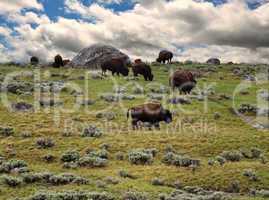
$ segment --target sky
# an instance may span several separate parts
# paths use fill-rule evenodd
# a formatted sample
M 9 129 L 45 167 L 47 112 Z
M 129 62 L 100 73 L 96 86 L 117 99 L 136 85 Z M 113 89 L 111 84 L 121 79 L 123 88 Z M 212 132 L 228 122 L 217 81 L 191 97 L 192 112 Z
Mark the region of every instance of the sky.
M 156 59 L 160 50 L 166 49 L 172 51 L 175 55 L 175 60 L 182 61 L 189 60 L 203 62 L 212 57 L 220 58 L 222 62 L 251 63 L 269 63 L 269 0 L 0 0 L 0 62 L 29 62 L 30 56 L 36 56 L 43 62 L 51 62 L 56 54 L 60 54 L 67 59 L 72 59 L 81 49 L 97 43 L 106 44 L 116 47 L 131 57 L 131 59 L 141 58 L 146 61 L 152 61 Z

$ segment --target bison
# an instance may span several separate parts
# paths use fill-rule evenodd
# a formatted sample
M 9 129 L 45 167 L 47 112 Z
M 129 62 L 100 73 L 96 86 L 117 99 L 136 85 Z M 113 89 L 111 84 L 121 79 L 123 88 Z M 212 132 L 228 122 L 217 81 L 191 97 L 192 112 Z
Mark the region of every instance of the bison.
M 36 65 L 40 62 L 39 61 L 38 57 L 34 56 L 32 57 L 31 57 L 30 61 L 31 65 Z
M 160 63 L 164 63 L 165 64 L 167 60 L 169 64 L 170 63 L 171 63 L 173 57 L 173 53 L 169 51 L 164 50 L 160 52 L 159 55 L 159 57 L 155 60 Z
M 189 94 L 194 87 L 196 86 L 197 82 L 194 77 L 192 73 L 188 71 L 180 70 L 176 70 L 172 75 L 169 80 L 169 83 L 173 90 L 173 92 L 175 88 L 178 88 L 180 92 L 181 95 L 183 91 L 184 94 Z
M 139 62 L 135 62 L 132 67 L 132 70 L 135 77 L 139 75 L 137 74 L 141 74 L 144 77 L 145 81 L 153 81 L 154 76 L 153 76 L 150 66 L 145 63 L 141 61 Z
M 127 119 L 129 119 L 129 115 L 131 115 L 132 121 L 132 126 L 134 130 L 137 129 L 138 129 L 138 122 L 146 123 L 144 122 L 146 122 L 150 124 L 150 128 L 153 124 L 156 128 L 160 128 L 159 122 L 163 121 L 167 123 L 171 123 L 172 121 L 172 115 L 170 111 L 166 109 L 164 109 L 160 103 L 154 102 L 152 102 L 150 103 L 143 104 L 135 107 L 130 108 L 127 113 Z
M 53 67 L 58 68 L 65 66 L 64 65 L 62 57 L 58 54 L 58 55 L 55 56 L 54 60 Z
M 65 66 L 69 63 L 70 63 L 70 60 L 68 59 L 64 59 L 63 62 L 64 67 Z
M 113 58 L 106 61 L 101 64 L 102 74 L 103 75 L 105 75 L 107 70 L 111 71 L 113 76 L 114 76 L 115 72 L 118 76 L 121 74 L 124 76 L 128 76 L 129 72 L 129 70 L 126 65 L 123 59 L 117 58 Z

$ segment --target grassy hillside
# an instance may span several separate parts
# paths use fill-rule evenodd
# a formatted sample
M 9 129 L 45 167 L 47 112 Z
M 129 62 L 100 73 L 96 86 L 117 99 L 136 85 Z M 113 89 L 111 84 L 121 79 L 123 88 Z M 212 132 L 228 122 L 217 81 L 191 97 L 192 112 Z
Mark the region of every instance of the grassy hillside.
M 62 106 L 42 107 L 35 111 L 21 112 L 8 110 L 1 102 L 0 107 L 0 123 L 2 127 L 14 127 L 14 134 L 8 137 L 0 135 L 0 154 L 6 162 L 11 159 L 24 160 L 31 172 L 71 173 L 89 179 L 90 183 L 85 185 L 71 184 L 62 184 L 56 185 L 39 182 L 28 184 L 23 183 L 15 187 L 8 186 L 2 176 L 0 184 L 0 199 L 26 198 L 40 191 L 64 191 L 69 190 L 104 191 L 113 194 L 118 200 L 127 190 L 145 192 L 150 199 L 156 199 L 160 193 L 170 193 L 175 190 L 174 183 L 178 182 L 183 186 L 199 186 L 205 189 L 227 191 L 235 181 L 239 186 L 239 194 L 233 198 L 238 199 L 259 199 L 247 196 L 250 189 L 269 189 L 269 181 L 268 164 L 265 159 L 269 157 L 269 131 L 254 128 L 231 111 L 234 102 L 237 109 L 242 103 L 256 104 L 257 91 L 261 88 L 269 88 L 269 83 L 253 83 L 247 92 L 237 94 L 235 98 L 231 98 L 235 89 L 242 81 L 242 77 L 237 76 L 232 72 L 236 66 L 251 71 L 250 66 L 224 65 L 215 67 L 204 65 L 190 65 L 180 66 L 200 73 L 201 77 L 197 79 L 198 85 L 194 93 L 202 92 L 206 86 L 212 86 L 208 96 L 208 102 L 189 97 L 191 104 L 181 105 L 172 105 L 166 102 L 170 94 L 160 94 L 165 97 L 161 102 L 174 113 L 173 123 L 167 125 L 161 122 L 161 130 L 150 130 L 146 129 L 133 131 L 131 125 L 131 121 L 126 118 L 126 109 L 149 100 L 148 95 L 152 88 L 159 88 L 161 83 L 168 87 L 168 79 L 169 73 L 178 67 L 177 65 L 151 66 L 156 79 L 152 83 L 144 81 L 142 77 L 137 80 L 127 80 L 122 77 L 111 78 L 109 74 L 105 79 L 94 79 L 92 73 L 81 69 L 45 69 L 6 67 L 0 66 L 1 78 L 12 72 L 19 71 L 20 76 L 22 71 L 34 72 L 37 76 L 40 74 L 41 82 L 62 80 L 66 83 L 74 83 L 83 90 L 83 95 L 94 101 L 93 105 L 82 106 L 71 113 L 63 112 Z M 105 167 L 85 167 L 79 166 L 72 169 L 65 168 L 61 158 L 64 153 L 70 150 L 76 150 L 82 156 L 91 150 L 98 150 L 107 148 L 108 162 Z M 243 158 L 237 162 L 226 161 L 222 166 L 217 161 L 212 165 L 207 164 L 209 160 L 214 159 L 224 151 L 240 150 L 249 151 L 253 148 L 257 148 L 262 151 L 262 157 L 252 158 Z M 179 167 L 172 165 L 168 165 L 162 162 L 164 155 L 169 148 L 178 154 L 188 156 L 194 159 L 199 159 L 201 163 L 199 167 Z M 153 148 L 159 151 L 153 159 L 153 163 L 148 165 L 133 165 L 128 160 L 128 152 L 137 149 L 148 149 Z M 135 96 L 135 100 L 123 100 L 119 102 L 107 102 L 100 98 L 101 94 L 113 92 L 116 83 L 121 87 L 126 87 L 126 94 Z M 63 104 L 64 108 L 72 108 L 76 98 L 73 89 L 68 88 L 62 90 L 59 99 Z M 10 102 L 26 102 L 34 105 L 34 95 L 23 92 L 13 94 L 9 92 L 7 96 Z M 95 124 L 104 134 L 100 137 L 81 137 L 84 128 Z M 41 138 L 49 138 L 53 140 L 54 146 L 47 148 L 38 148 L 36 141 Z M 33 76 L 15 78 L 12 82 L 34 84 Z M 255 172 L 258 180 L 253 180 L 243 175 L 244 171 L 250 169 Z M 146 96 L 134 94 L 133 89 L 136 84 L 145 89 Z M 125 171 L 134 176 L 136 179 L 119 177 L 119 171 Z M 112 121 L 96 115 L 100 112 L 114 115 Z M 156 178 L 161 179 L 165 182 L 160 186 L 154 186 L 151 181 Z M 45 155 L 51 155 L 56 158 L 49 163 L 44 160 Z M 108 176 L 117 180 L 118 184 L 112 184 L 107 181 Z M 22 178 L 23 174 L 12 172 L 10 176 Z M 50 92 L 45 92 L 41 95 L 50 96 Z M 124 156 L 123 160 L 119 160 L 120 155 Z M 2 99 L 5 97 L 2 92 Z M 255 70 L 250 73 L 255 74 Z

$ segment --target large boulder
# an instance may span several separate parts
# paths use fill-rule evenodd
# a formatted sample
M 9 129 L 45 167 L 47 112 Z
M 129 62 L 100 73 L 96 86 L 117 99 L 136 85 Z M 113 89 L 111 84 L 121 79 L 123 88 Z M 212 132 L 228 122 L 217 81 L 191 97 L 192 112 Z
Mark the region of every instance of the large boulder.
M 208 64 L 219 65 L 221 64 L 221 61 L 217 58 L 212 58 L 208 59 L 206 63 Z
M 76 67 L 83 67 L 91 69 L 96 69 L 100 68 L 101 63 L 102 63 L 107 60 L 113 58 L 122 58 L 126 63 L 128 62 L 129 64 L 130 60 L 128 56 L 112 46 L 99 44 L 95 44 L 86 48 L 85 48 L 79 52 L 77 56 L 75 56 L 71 62 L 67 64 L 67 66 Z

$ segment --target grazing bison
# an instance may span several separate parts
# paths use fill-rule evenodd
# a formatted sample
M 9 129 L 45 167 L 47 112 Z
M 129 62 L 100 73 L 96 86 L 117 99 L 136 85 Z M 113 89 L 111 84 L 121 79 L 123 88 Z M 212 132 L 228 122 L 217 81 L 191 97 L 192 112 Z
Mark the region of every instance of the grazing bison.
M 55 56 L 54 60 L 53 67 L 58 68 L 65 66 L 64 65 L 62 57 L 58 54 L 58 55 Z
M 189 94 L 194 87 L 195 87 L 197 82 L 194 77 L 192 73 L 188 71 L 180 70 L 176 70 L 172 75 L 169 80 L 169 83 L 173 90 L 176 88 L 178 88 L 181 94 L 182 92 L 186 94 Z
M 142 60 L 140 59 L 136 59 L 134 62 L 137 64 L 142 62 Z
M 160 128 L 159 124 L 162 120 L 163 121 L 167 123 L 171 123 L 172 121 L 172 115 L 170 111 L 166 109 L 164 109 L 160 103 L 159 103 L 151 102 L 153 103 L 148 103 L 144 104 L 134 107 L 130 108 L 127 113 L 127 120 L 131 114 L 133 130 L 134 129 L 138 129 L 138 122 L 142 122 L 142 123 L 146 122 L 150 124 L 150 126 L 154 125 L 155 127 L 159 129 Z
M 169 51 L 164 50 L 160 52 L 159 55 L 159 57 L 155 60 L 160 63 L 164 63 L 165 64 L 167 60 L 169 64 L 170 63 L 171 63 L 173 57 L 173 53 Z
M 153 76 L 150 66 L 145 63 L 141 61 L 140 62 L 136 62 L 134 65 L 133 63 L 132 70 L 135 77 L 139 75 L 137 74 L 141 74 L 144 77 L 145 81 L 153 81 L 154 76 Z
M 36 65 L 40 62 L 39 61 L 38 57 L 34 56 L 32 57 L 31 57 L 30 61 L 31 65 Z
M 105 75 L 107 70 L 111 71 L 113 76 L 114 76 L 115 72 L 118 76 L 121 74 L 124 76 L 128 76 L 129 72 L 129 69 L 127 68 L 125 63 L 123 59 L 117 58 L 113 58 L 111 59 L 106 61 L 101 64 L 102 74 L 103 75 Z
M 69 59 L 65 59 L 64 61 L 63 59 L 63 64 L 64 66 L 68 64 L 70 61 Z

